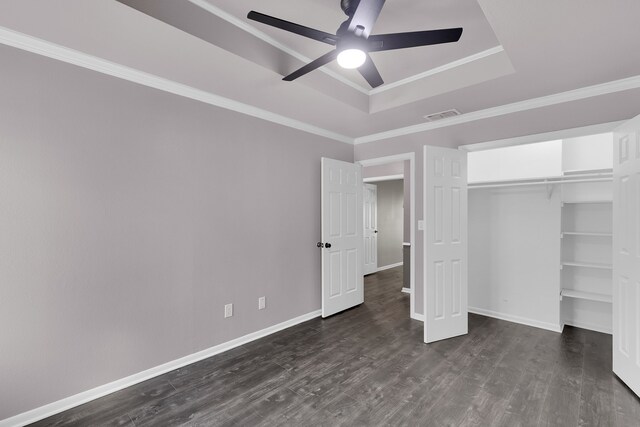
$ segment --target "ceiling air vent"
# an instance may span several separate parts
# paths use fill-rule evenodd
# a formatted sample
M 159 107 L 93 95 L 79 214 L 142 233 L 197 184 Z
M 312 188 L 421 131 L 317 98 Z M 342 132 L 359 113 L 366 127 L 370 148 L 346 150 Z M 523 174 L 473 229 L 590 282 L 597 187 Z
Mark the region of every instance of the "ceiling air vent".
M 442 112 L 432 114 L 425 116 L 424 117 L 427 122 L 431 122 L 448 118 L 460 115 L 461 114 L 458 110 L 454 109 L 450 109 Z

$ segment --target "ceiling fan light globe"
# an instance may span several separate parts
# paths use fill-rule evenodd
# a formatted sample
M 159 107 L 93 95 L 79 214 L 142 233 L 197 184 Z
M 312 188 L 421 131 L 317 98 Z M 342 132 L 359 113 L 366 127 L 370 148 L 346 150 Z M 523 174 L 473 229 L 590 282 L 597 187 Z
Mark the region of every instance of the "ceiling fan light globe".
M 365 52 L 359 49 L 345 49 L 340 52 L 337 57 L 337 61 L 339 65 L 343 68 L 348 69 L 354 69 L 358 68 L 364 64 L 366 60 L 366 56 Z

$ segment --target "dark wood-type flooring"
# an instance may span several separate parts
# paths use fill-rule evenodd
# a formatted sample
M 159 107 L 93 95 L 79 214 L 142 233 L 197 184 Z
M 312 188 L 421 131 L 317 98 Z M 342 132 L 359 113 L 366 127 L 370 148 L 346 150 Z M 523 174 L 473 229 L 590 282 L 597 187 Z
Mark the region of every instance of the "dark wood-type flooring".
M 569 327 L 561 334 L 471 314 L 468 335 L 427 345 L 422 342 L 422 323 L 408 319 L 409 296 L 400 292 L 402 267 L 368 276 L 365 280 L 365 304 L 327 319 L 315 319 L 219 355 L 163 375 L 41 421 L 36 425 L 113 425 L 140 426 L 207 425 L 260 426 L 265 425 L 338 426 L 404 425 L 419 426 L 640 426 L 640 400 L 611 373 L 611 336 Z

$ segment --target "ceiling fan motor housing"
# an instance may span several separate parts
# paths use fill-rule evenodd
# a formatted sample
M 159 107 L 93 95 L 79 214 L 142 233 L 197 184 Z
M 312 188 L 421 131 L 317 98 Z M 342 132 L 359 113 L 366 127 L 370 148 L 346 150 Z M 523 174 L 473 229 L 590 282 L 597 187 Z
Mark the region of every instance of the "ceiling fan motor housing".
M 360 2 L 360 0 L 341 0 L 341 8 L 346 15 L 350 17 L 352 17 L 356 10 Z
M 339 38 L 336 44 L 336 51 L 342 51 L 348 49 L 357 49 L 367 53 L 368 49 L 367 41 L 364 37 L 360 37 L 352 33 L 348 32 Z

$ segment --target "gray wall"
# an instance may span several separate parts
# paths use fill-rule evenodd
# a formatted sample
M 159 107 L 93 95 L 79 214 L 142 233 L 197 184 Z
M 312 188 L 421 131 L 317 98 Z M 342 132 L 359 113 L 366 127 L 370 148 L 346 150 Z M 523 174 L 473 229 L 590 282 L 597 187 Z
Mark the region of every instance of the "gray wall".
M 0 81 L 0 326 L 0 420 L 304 314 L 320 309 L 320 256 L 315 244 L 320 234 L 320 156 L 353 161 L 353 146 L 328 140 L 5 47 L 0 47 L 2 74 Z M 223 305 L 234 302 L 234 318 L 223 319 Z M 257 298 L 267 296 L 267 310 L 257 311 Z
M 403 183 L 404 199 L 404 210 L 403 231 L 403 283 L 405 288 L 410 289 L 411 285 L 410 275 L 412 266 L 411 265 L 411 250 L 410 246 L 405 246 L 404 244 L 410 244 L 411 240 L 411 184 L 411 172 L 410 161 L 404 161 L 404 179 Z
M 402 244 L 403 242 L 403 201 L 404 197 L 403 186 L 403 180 L 394 180 L 390 181 L 377 182 L 378 233 L 378 267 L 381 267 L 402 262 L 403 258 Z

